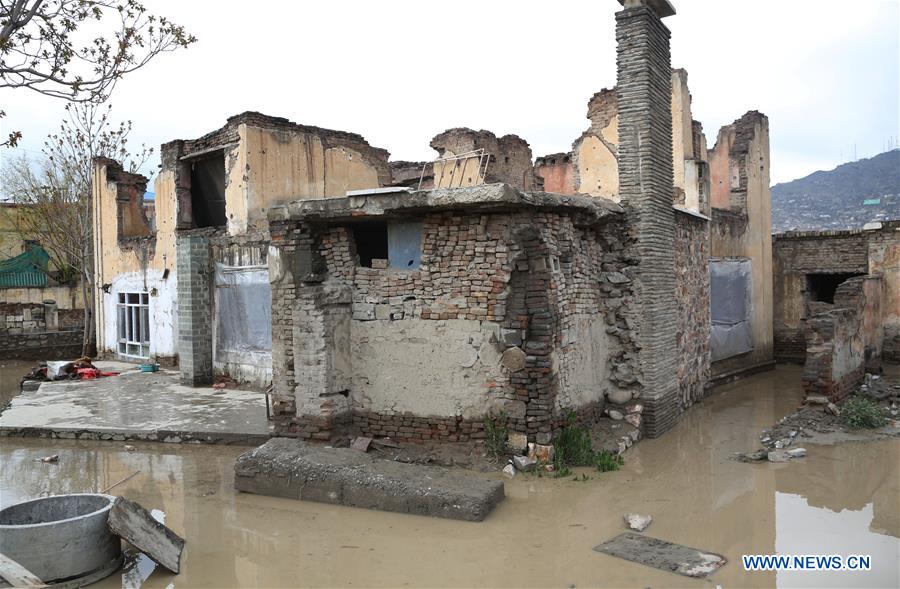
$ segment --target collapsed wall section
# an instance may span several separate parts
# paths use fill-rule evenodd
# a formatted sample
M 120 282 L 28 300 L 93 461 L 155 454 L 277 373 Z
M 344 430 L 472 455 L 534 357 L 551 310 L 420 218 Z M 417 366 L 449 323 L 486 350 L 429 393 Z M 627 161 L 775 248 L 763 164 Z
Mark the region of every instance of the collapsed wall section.
M 822 395 L 834 402 L 840 401 L 858 386 L 867 371 L 875 372 L 880 369 L 883 336 L 882 313 L 882 298 L 883 282 L 881 276 L 861 276 L 846 280 L 835 290 L 834 303 L 816 302 L 810 306 L 811 315 L 808 320 L 806 361 L 803 376 L 803 387 L 807 395 Z

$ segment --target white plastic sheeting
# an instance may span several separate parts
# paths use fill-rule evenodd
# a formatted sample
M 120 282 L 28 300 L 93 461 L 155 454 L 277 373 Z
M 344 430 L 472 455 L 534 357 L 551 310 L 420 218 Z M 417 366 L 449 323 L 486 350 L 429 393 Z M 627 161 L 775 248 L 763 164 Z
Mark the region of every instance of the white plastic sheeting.
M 271 352 L 272 343 L 271 296 L 268 271 L 266 266 L 235 267 L 217 263 L 215 270 L 216 302 L 216 342 L 217 360 L 222 353 Z
M 750 321 L 752 314 L 752 266 L 750 259 L 732 259 L 710 260 L 710 296 L 711 324 L 710 347 L 712 360 L 716 361 L 752 351 L 754 347 Z

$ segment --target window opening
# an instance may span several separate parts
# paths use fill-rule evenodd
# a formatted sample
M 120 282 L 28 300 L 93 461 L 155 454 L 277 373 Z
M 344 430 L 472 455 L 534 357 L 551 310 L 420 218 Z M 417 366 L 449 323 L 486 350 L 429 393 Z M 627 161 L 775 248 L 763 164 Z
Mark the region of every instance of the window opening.
M 224 152 L 220 151 L 211 156 L 193 160 L 191 164 L 191 202 L 194 224 L 197 228 L 208 227 L 220 227 L 226 225 L 225 192 L 225 167 Z
M 149 318 L 149 293 L 136 293 L 119 293 L 117 306 L 118 320 L 118 351 L 120 355 L 139 358 L 148 358 L 150 341 Z
M 360 266 L 372 268 L 373 266 L 372 260 L 388 260 L 388 236 L 387 223 L 383 222 L 364 222 L 354 225 L 353 230 L 353 235 Z

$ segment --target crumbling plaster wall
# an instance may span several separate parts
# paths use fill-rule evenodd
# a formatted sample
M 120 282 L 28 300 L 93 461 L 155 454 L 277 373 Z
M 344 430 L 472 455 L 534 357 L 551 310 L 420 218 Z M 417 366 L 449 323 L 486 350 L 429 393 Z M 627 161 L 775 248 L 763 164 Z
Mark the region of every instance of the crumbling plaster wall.
M 627 363 L 629 332 L 621 299 L 630 295 L 630 279 L 609 244 L 616 236 L 598 238 L 593 229 L 580 227 L 572 217 L 548 213 L 489 214 L 429 213 L 423 218 L 422 263 L 418 270 L 406 271 L 358 267 L 351 225 L 316 229 L 273 223 L 272 271 L 276 420 L 280 433 L 325 439 L 333 427 L 349 418 L 362 433 L 420 439 L 462 440 L 480 436 L 485 415 L 504 412 L 512 429 L 546 439 L 563 422 L 565 409 L 574 408 L 582 419 L 595 418 L 603 408 L 605 392 L 622 389 L 631 400 L 634 378 L 629 370 L 612 375 L 611 369 Z M 288 268 L 308 268 L 295 260 L 304 243 L 314 248 L 321 260 L 321 280 L 299 285 Z M 276 315 L 293 327 L 279 328 Z
M 146 179 L 123 173 L 119 164 L 110 160 L 98 159 L 94 161 L 92 181 L 96 311 L 95 316 L 98 353 L 106 355 L 117 355 L 117 310 L 118 294 L 124 292 L 148 292 L 150 296 L 151 335 L 150 354 L 165 361 L 174 357 L 177 352 L 175 341 L 177 303 L 175 295 L 177 280 L 175 269 L 175 211 L 174 174 L 164 167 L 156 178 L 156 230 L 141 237 L 125 238 L 121 236 L 118 218 L 120 192 L 131 191 L 142 196 L 146 186 Z
M 840 285 L 835 293 L 834 304 L 815 302 L 810 304 L 810 316 L 808 320 L 806 361 L 804 365 L 803 384 L 806 395 L 824 395 L 832 401 L 839 401 L 852 391 L 862 380 L 867 371 L 876 371 L 880 368 L 883 334 L 882 311 L 883 282 L 881 276 L 862 276 L 849 279 Z
M 715 146 L 709 153 L 712 196 L 711 257 L 720 258 L 738 257 L 751 259 L 752 269 L 751 327 L 754 349 L 749 353 L 715 362 L 711 368 L 714 376 L 772 363 L 774 355 L 773 316 L 773 279 L 771 225 L 771 196 L 769 184 L 769 134 L 767 117 L 755 111 L 750 111 L 732 124 L 722 128 Z
M 619 202 L 618 152 L 619 138 L 618 98 L 616 88 L 596 92 L 588 102 L 588 118 L 591 126 L 573 143 L 571 154 L 554 154 L 538 158 L 535 164 L 535 173 L 544 180 L 545 191 L 563 194 L 587 194 Z M 708 174 L 705 161 L 707 156 L 706 141 L 700 124 L 692 119 L 690 94 L 687 83 L 687 71 L 673 68 L 671 76 L 672 91 L 671 96 L 674 202 L 692 210 L 708 215 Z
M 888 361 L 900 361 L 900 276 L 900 222 L 884 222 L 881 227 L 868 230 L 809 232 L 793 232 L 773 236 L 775 355 L 777 359 L 802 362 L 806 352 L 806 325 L 809 297 L 807 281 L 807 274 L 867 274 L 881 276 L 883 281 L 883 315 L 884 335 L 883 358 Z

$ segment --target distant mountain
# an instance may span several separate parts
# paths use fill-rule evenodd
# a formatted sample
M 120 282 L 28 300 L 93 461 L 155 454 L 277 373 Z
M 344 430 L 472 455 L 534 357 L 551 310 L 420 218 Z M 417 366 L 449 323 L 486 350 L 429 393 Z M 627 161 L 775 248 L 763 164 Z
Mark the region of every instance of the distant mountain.
M 849 229 L 859 229 L 869 222 L 900 218 L 900 148 L 869 158 L 843 164 L 830 171 L 818 171 L 803 178 L 771 187 L 773 215 L 773 232 Z

